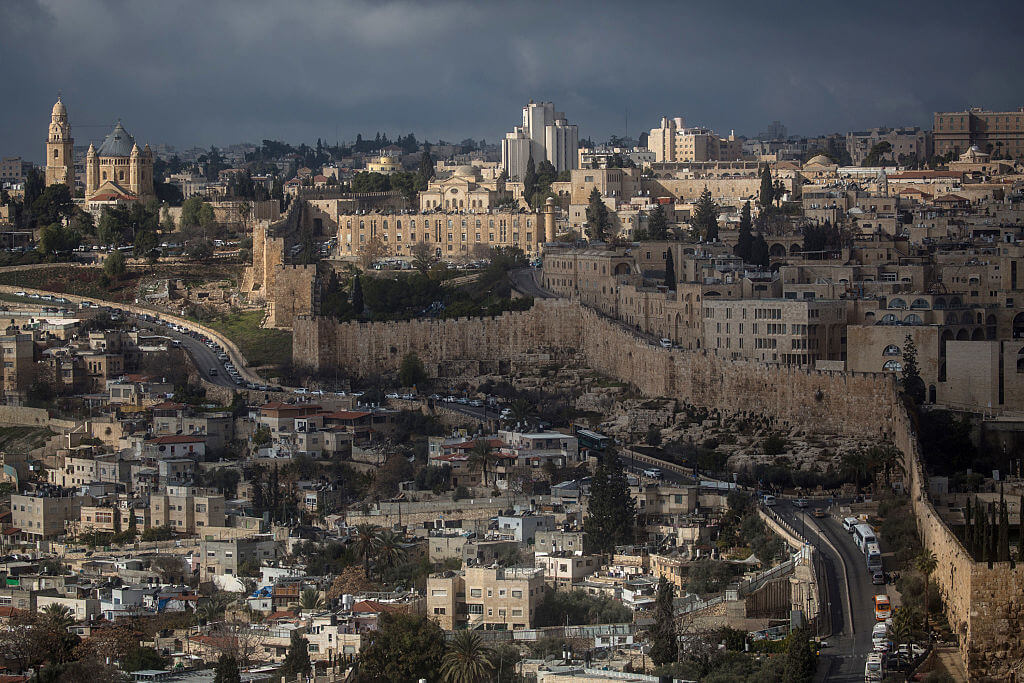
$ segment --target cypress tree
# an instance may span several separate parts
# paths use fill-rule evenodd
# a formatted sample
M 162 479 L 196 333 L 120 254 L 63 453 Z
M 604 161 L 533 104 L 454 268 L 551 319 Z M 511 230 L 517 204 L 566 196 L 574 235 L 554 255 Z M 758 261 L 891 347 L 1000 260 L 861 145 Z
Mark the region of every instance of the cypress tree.
M 673 254 L 671 248 L 667 249 L 665 258 L 666 264 L 665 268 L 666 268 L 664 284 L 669 290 L 674 291 L 676 288 L 676 277 Z
M 584 522 L 584 542 L 587 552 L 600 553 L 611 553 L 617 545 L 624 545 L 634 543 L 635 502 L 630 493 L 627 480 L 617 453 L 613 448 L 609 447 L 598 464 L 592 478 L 587 513 Z
M 769 267 L 770 259 L 769 248 L 766 241 L 762 235 L 759 234 L 754 237 L 751 248 L 751 252 L 750 263 L 765 268 Z
M 357 274 L 354 278 L 352 288 L 352 307 L 354 312 L 358 315 L 362 315 L 364 308 L 364 300 L 362 287 L 360 278 Z
M 674 662 L 678 659 L 678 637 L 676 631 L 673 602 L 675 585 L 662 576 L 659 581 L 654 613 L 654 622 L 649 635 L 651 643 L 650 655 L 653 662 L 657 665 L 661 665 Z
M 1009 532 L 1009 525 L 1007 505 L 1001 493 L 999 505 L 1000 511 L 998 537 L 998 561 L 1007 563 L 1010 559 Z
M 758 203 L 763 212 L 771 209 L 774 201 L 774 187 L 770 166 L 766 164 L 762 167 L 761 174 L 760 190 L 759 192 Z
M 589 203 L 586 212 L 586 216 L 589 227 L 589 236 L 596 241 L 603 241 L 611 224 L 608 209 L 602 200 L 602 195 L 595 186 L 589 196 Z
M 434 162 L 430 152 L 430 146 L 425 143 L 423 149 L 418 172 L 424 182 L 428 181 L 435 176 L 435 171 Z
M 523 191 L 524 197 L 528 204 L 532 205 L 533 195 L 536 190 L 537 182 L 537 175 L 534 162 L 531 154 L 528 160 L 523 179 Z
M 708 242 L 712 242 L 718 240 L 718 226 L 719 210 L 708 188 L 705 187 L 695 205 L 691 222 L 695 231 Z
M 746 262 L 751 262 L 752 249 L 753 243 L 752 226 L 751 209 L 750 202 L 748 201 L 742 206 L 737 242 L 734 253 Z

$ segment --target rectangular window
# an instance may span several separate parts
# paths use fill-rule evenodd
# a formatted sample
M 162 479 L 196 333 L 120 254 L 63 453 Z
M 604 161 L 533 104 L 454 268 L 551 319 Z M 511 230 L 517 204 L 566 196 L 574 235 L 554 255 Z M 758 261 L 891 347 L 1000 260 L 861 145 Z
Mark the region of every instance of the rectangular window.
M 482 589 L 476 588 L 470 590 L 470 596 L 476 598 L 478 598 L 482 596 Z

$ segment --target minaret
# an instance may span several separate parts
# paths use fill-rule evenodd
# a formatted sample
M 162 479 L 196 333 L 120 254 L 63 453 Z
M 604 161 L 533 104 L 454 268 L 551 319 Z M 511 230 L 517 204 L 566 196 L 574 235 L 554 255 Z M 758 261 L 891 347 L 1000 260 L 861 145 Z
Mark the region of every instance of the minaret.
M 544 242 L 551 243 L 555 242 L 556 237 L 555 218 L 555 205 L 554 198 L 548 196 L 543 209 L 544 237 Z
M 86 198 L 88 198 L 96 192 L 99 186 L 99 165 L 97 151 L 91 142 L 87 152 L 86 167 Z
M 138 197 L 141 193 L 139 188 L 140 172 L 140 151 L 136 143 L 134 144 L 131 151 L 129 162 L 129 184 L 128 189 Z
M 67 184 L 73 193 L 75 178 L 74 169 L 73 146 L 74 142 L 70 135 L 70 128 L 66 108 L 59 96 L 57 101 L 54 105 L 52 110 L 47 143 L 46 186 L 61 183 Z

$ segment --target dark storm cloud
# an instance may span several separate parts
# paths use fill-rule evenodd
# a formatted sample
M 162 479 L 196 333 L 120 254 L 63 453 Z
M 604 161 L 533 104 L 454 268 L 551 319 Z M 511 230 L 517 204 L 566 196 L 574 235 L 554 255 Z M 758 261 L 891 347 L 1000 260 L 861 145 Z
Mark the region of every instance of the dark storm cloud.
M 852 2 L 469 2 L 259 1 L 0 0 L 0 57 L 4 78 L 0 93 L 0 153 L 40 159 L 49 109 L 58 91 L 63 91 L 77 141 L 99 138 L 118 117 L 142 140 L 186 146 L 275 138 L 298 141 L 350 139 L 358 132 L 416 133 L 419 138 L 498 138 L 519 120 L 519 108 L 530 99 L 553 100 L 585 136 L 602 139 L 627 127 L 632 136 L 656 124 L 660 115 L 678 115 L 726 133 L 755 134 L 774 118 L 805 134 L 887 125 L 930 125 L 932 111 L 977 105 L 1006 109 L 1024 105 L 1024 49 L 1015 34 L 1024 13 L 1020 3 Z

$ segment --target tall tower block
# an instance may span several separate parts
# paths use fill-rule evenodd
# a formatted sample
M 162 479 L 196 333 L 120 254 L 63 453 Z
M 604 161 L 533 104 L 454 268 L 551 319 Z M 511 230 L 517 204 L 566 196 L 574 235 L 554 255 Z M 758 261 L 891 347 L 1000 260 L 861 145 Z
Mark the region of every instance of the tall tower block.
M 59 97 L 52 110 L 49 131 L 46 147 L 46 182 L 47 186 L 59 183 L 64 183 L 74 190 L 75 176 L 74 168 L 73 147 L 74 141 L 70 134 L 70 128 L 66 108 Z

